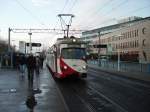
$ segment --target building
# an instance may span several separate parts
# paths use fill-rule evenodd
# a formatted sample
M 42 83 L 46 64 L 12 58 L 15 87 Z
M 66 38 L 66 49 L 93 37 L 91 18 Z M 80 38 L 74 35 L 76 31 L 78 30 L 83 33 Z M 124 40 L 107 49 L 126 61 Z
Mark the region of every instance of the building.
M 82 39 L 89 42 L 91 44 L 89 45 L 94 45 L 103 44 L 107 45 L 107 49 L 105 48 L 95 48 L 89 47 L 93 49 L 89 51 L 91 51 L 94 53 L 100 53 L 100 55 L 108 55 L 112 58 L 110 59 L 117 59 L 118 53 L 120 56 L 122 61 L 137 61 L 141 63 L 150 63 L 150 17 L 145 17 L 147 18 L 143 18 L 129 19 L 129 21 L 122 22 L 114 25 L 103 27 L 101 28 L 88 31 L 82 33 Z

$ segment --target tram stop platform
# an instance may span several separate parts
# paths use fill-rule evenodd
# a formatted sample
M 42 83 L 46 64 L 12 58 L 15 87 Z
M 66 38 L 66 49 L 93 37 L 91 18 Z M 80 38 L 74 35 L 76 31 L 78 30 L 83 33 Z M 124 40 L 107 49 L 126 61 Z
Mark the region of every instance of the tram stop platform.
M 27 106 L 26 103 L 28 91 L 28 86 L 27 73 L 25 73 L 25 77 L 23 77 L 19 74 L 22 74 L 17 70 L 4 69 L 0 69 L 0 112 L 30 112 L 30 110 Z M 57 86 L 52 77 L 46 68 L 44 68 L 40 73 L 40 87 L 41 93 L 35 94 L 34 95 L 35 99 L 37 103 L 33 110 L 35 112 L 67 112 L 68 110 L 67 106 L 64 101 L 63 97 L 61 95 Z

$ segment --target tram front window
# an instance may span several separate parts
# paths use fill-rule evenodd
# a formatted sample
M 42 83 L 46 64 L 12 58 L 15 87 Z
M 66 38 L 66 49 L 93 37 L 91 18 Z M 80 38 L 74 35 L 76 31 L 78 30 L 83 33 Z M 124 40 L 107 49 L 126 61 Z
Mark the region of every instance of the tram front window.
M 61 52 L 61 57 L 63 57 L 65 59 L 81 59 L 85 57 L 86 55 L 86 53 L 85 48 L 63 48 Z

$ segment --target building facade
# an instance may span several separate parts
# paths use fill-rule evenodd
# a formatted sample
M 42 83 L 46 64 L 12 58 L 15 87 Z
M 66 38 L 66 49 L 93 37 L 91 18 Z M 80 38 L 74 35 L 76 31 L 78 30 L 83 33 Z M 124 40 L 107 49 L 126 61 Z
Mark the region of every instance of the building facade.
M 116 60 L 119 54 L 122 61 L 137 61 L 141 63 L 150 63 L 150 17 L 146 17 L 148 18 L 139 18 L 134 20 L 105 27 L 89 31 L 85 32 L 82 33 L 83 37 L 82 38 L 86 41 L 90 41 L 88 42 L 92 45 L 97 45 L 102 44 L 107 45 L 107 48 L 95 48 L 89 47 L 93 50 L 90 50 L 94 53 L 98 53 L 101 55 L 106 55 L 110 57 L 112 58 L 110 59 Z

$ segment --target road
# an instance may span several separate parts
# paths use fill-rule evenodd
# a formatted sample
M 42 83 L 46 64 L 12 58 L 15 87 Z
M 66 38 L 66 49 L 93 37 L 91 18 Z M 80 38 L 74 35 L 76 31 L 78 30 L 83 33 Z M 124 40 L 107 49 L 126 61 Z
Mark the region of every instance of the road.
M 43 93 L 35 94 L 35 98 L 37 102 L 37 104 L 34 109 L 35 112 L 51 112 L 49 111 L 56 112 L 150 112 L 150 82 L 147 82 L 135 79 L 128 78 L 124 76 L 113 73 L 103 72 L 96 68 L 92 68 L 88 67 L 88 74 L 87 78 L 83 79 L 68 79 L 59 81 L 57 80 L 54 81 L 51 75 L 47 69 L 43 69 L 40 74 L 40 88 Z M 28 86 L 27 73 L 24 78 L 20 76 L 20 72 L 15 70 L 9 70 L 0 70 L 0 112 L 29 112 L 25 102 L 27 97 L 27 84 Z
M 137 80 L 127 78 L 105 72 L 103 72 L 97 69 L 92 68 L 88 68 L 88 77 L 85 79 L 74 80 L 72 79 L 68 79 L 61 81 L 56 81 L 57 84 L 67 104 L 70 111 L 71 112 L 150 112 L 150 106 L 149 108 L 150 102 L 150 86 L 148 82 L 145 82 Z

